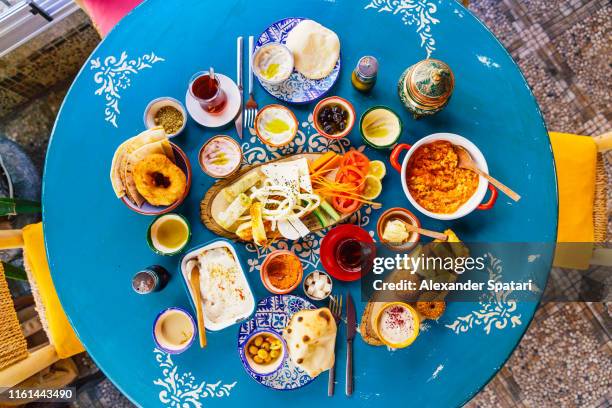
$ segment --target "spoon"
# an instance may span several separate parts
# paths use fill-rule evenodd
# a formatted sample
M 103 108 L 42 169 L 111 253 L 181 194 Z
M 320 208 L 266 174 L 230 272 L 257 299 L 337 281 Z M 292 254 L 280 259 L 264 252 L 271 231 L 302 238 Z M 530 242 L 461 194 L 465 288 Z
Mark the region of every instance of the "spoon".
M 212 89 L 213 89 L 215 81 L 215 73 L 213 67 L 210 67 L 209 70 L 209 88 Z
M 412 224 L 408 223 L 404 223 L 408 231 L 415 232 L 419 233 L 419 234 L 443 241 L 447 241 L 449 237 L 445 234 L 417 227 Z
M 459 168 L 467 169 L 473 171 L 483 177 L 509 197 L 516 202 L 520 201 L 521 196 L 491 176 L 479 169 L 473 160 L 469 152 L 464 148 L 462 146 L 454 145 L 454 149 L 458 157 L 459 162 L 458 165 Z
M 204 319 L 203 312 L 203 304 L 201 299 L 200 286 L 199 284 L 200 280 L 200 272 L 198 263 L 194 260 L 190 260 L 188 263 L 188 267 L 190 268 L 190 284 L 195 298 L 197 317 L 198 333 L 199 335 L 200 345 L 203 349 L 206 345 L 206 336 Z

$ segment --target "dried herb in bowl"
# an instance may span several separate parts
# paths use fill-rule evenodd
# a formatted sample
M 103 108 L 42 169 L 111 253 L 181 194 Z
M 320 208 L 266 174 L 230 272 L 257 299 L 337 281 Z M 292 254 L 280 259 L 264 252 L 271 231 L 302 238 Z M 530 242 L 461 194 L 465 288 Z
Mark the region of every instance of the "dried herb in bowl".
M 163 127 L 167 135 L 172 135 L 176 133 L 180 130 L 183 125 L 184 119 L 183 114 L 179 110 L 172 106 L 164 106 L 157 111 L 154 116 L 154 121 L 155 125 Z

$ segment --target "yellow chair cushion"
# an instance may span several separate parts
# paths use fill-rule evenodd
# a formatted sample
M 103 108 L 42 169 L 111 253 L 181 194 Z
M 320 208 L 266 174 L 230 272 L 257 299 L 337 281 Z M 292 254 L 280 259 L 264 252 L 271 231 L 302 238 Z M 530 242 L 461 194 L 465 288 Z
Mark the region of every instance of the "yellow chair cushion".
M 591 137 L 554 132 L 550 132 L 550 138 L 553 150 L 558 180 L 559 200 L 559 218 L 557 243 L 594 243 L 594 232 L 593 211 L 595 191 L 597 153 L 597 146 Z M 587 269 L 592 253 L 592 246 L 586 245 L 558 245 L 555 257 L 555 266 L 579 269 Z
M 42 223 L 27 225 L 23 230 L 24 250 L 24 255 L 29 266 L 45 310 L 45 316 L 49 330 L 50 342 L 55 348 L 60 359 L 66 358 L 84 351 L 84 348 L 74 332 L 62 307 L 54 287 L 49 268 L 44 243 Z

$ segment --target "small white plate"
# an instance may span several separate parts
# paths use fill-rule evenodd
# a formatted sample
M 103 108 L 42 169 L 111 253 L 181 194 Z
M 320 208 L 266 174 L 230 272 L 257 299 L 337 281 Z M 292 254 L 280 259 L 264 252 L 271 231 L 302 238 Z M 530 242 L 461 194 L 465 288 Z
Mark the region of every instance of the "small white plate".
M 186 95 L 186 107 L 191 117 L 198 123 L 203 126 L 211 128 L 216 128 L 224 126 L 233 121 L 241 108 L 241 96 L 239 88 L 232 79 L 224 75 L 216 73 L 216 75 L 219 79 L 221 88 L 224 90 L 227 96 L 227 104 L 224 110 L 218 114 L 212 114 L 207 112 L 201 107 L 199 103 L 191 94 L 188 88 Z

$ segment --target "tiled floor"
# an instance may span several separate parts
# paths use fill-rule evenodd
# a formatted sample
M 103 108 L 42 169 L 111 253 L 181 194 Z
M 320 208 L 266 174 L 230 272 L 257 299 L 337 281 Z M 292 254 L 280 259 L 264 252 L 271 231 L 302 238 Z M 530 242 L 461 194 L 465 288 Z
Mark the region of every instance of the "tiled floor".
M 612 45 L 612 3 L 607 0 L 472 0 L 470 8 L 500 39 L 520 65 L 542 108 L 549 130 L 596 135 L 610 130 L 611 111 Z M 469 403 L 468 407 L 612 407 L 612 321 L 609 304 L 549 303 L 540 308 L 523 339 L 508 362 L 495 378 Z M 66 81 L 55 81 L 51 89 L 25 104 L 13 113 L 0 112 L 0 132 L 22 143 L 38 165 L 42 166 L 47 139 L 69 81 L 95 44 L 93 29 L 85 23 L 83 15 L 78 13 L 72 22 L 80 31 L 69 47 L 56 43 L 67 55 L 58 50 L 54 57 L 73 62 L 65 66 Z M 97 400 L 105 407 L 131 406 L 107 380 L 89 392 L 76 405 L 89 406 L 88 401 Z M 0 82 L 5 73 L 0 59 Z M 612 161 L 608 156 L 608 169 Z

